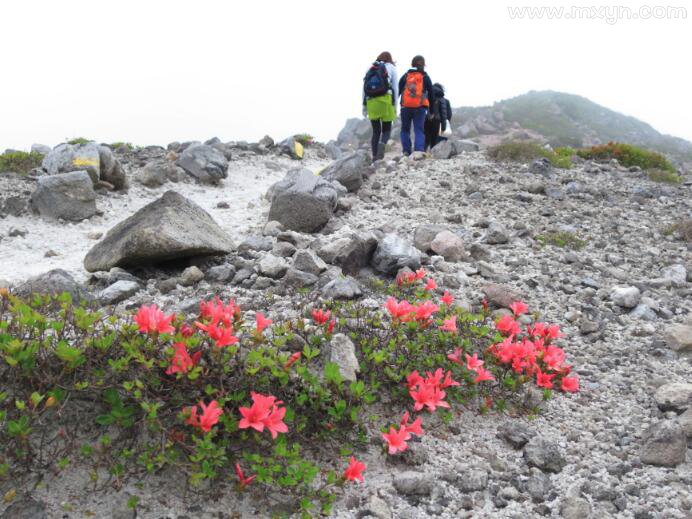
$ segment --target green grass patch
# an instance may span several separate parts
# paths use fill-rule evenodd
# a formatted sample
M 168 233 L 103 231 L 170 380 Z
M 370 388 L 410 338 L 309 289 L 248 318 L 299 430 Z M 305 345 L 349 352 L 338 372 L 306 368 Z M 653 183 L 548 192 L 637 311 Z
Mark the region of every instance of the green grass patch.
M 505 143 L 491 147 L 487 151 L 488 156 L 494 160 L 503 161 L 507 161 L 526 162 L 540 158 L 547 158 L 555 168 L 570 169 L 572 165 L 571 157 L 575 154 L 575 150 L 569 147 L 560 147 L 553 150 L 547 149 L 538 143 L 534 142 L 526 142 L 517 141 Z
M 681 182 L 681 178 L 677 174 L 676 172 L 672 172 L 667 170 L 659 169 L 651 169 L 647 171 L 648 177 L 651 181 L 672 184 L 677 184 Z
M 116 150 L 122 148 L 129 150 L 127 151 L 132 151 L 137 147 L 133 145 L 133 144 L 129 142 L 124 142 L 119 141 L 109 144 L 110 149 Z
M 568 248 L 574 250 L 580 250 L 586 245 L 586 241 L 581 239 L 573 233 L 562 231 L 553 231 L 540 235 L 536 236 L 536 240 L 543 245 L 551 245 L 562 248 Z
M 301 134 L 297 134 L 293 136 L 295 140 L 305 147 L 307 147 L 313 144 L 314 144 L 315 140 L 313 136 L 309 134 L 305 133 Z
M 86 144 L 93 141 L 82 137 L 78 137 L 67 141 L 68 144 L 75 145 L 81 145 Z
M 606 144 L 578 150 L 577 154 L 584 159 L 599 160 L 609 160 L 615 158 L 622 165 L 626 167 L 638 166 L 644 170 L 655 169 L 676 173 L 675 167 L 670 163 L 666 157 L 659 153 L 628 144 L 615 142 L 610 142 Z
M 44 156 L 37 152 L 12 151 L 0 155 L 0 173 L 5 172 L 14 172 L 23 174 L 27 174 L 32 169 L 40 166 Z

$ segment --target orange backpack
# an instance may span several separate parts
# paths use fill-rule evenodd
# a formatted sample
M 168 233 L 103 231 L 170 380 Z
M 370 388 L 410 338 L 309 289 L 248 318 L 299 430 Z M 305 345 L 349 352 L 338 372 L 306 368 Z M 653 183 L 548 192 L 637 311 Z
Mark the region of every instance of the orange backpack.
M 408 72 L 406 76 L 405 88 L 404 88 L 402 96 L 402 106 L 408 108 L 418 108 L 424 106 L 430 106 L 427 98 L 424 94 L 424 77 L 422 72 L 413 71 L 415 72 Z

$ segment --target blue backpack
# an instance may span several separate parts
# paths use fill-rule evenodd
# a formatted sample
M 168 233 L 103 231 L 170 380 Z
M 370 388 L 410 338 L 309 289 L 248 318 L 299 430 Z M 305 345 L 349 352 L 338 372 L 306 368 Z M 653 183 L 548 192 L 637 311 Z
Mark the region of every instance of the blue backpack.
M 378 97 L 387 94 L 390 88 L 389 78 L 386 67 L 385 62 L 375 61 L 364 77 L 364 92 L 367 98 Z

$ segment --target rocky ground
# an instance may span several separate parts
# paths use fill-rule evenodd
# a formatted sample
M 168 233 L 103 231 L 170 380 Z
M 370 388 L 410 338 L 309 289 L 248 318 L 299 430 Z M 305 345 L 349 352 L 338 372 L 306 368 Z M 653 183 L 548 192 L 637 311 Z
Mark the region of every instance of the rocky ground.
M 406 458 L 393 464 L 382 451 L 379 439 L 360 458 L 367 464 L 366 484 L 349 486 L 335 508 L 335 517 L 419 518 L 428 517 L 585 517 L 684 518 L 692 515 L 692 457 L 687 446 L 692 434 L 692 369 L 692 265 L 689 242 L 681 238 L 678 224 L 692 217 L 692 180 L 677 185 L 655 184 L 642 173 L 611 164 L 577 163 L 572 170 L 555 170 L 544 163 L 500 164 L 488 160 L 482 151 L 463 151 L 449 159 L 400 160 L 395 150 L 373 167 L 356 164 L 361 176 L 333 168 L 322 174 L 344 184 L 333 188 L 307 175 L 276 191 L 270 203 L 263 194 L 296 163 L 287 156 L 247 151 L 232 153 L 227 178 L 217 185 L 198 184 L 184 178 L 155 187 L 139 186 L 137 176 L 148 161 L 164 159 L 168 151 L 159 149 L 154 157 L 118 154 L 132 186 L 127 193 L 104 192 L 97 195 L 98 214 L 81 223 L 48 222 L 26 212 L 0 220 L 2 274 L 17 290 L 30 275 L 59 267 L 74 275 L 81 288 L 102 303 L 124 309 L 151 302 L 182 312 L 194 311 L 200 299 L 212 293 L 234 297 L 247 309 L 270 307 L 274 316 L 296 315 L 294 288 L 311 285 L 314 297 L 370 298 L 370 278 L 391 276 L 403 263 L 420 261 L 463 305 L 476 306 L 484 296 L 501 308 L 508 293 L 516 293 L 547 321 L 562 324 L 568 358 L 581 378 L 581 392 L 572 396 L 556 395 L 532 418 L 462 413 L 449 425 L 430 423 L 427 433 Z M 200 205 L 240 246 L 223 258 L 198 258 L 157 268 L 139 267 L 89 274 L 81 266 L 85 254 L 107 229 L 158 197 L 171 188 Z M 185 493 L 184 484 L 169 477 L 129 483 L 119 491 L 85 493 L 87 473 L 67 478 L 48 476 L 32 494 L 48 517 L 133 516 L 123 504 L 129 494 L 141 496 L 138 517 L 261 517 L 279 509 L 256 488 L 238 500 L 233 492 L 203 503 Z M 310 182 L 311 201 L 329 199 L 336 206 L 319 232 L 296 232 L 268 219 L 270 214 L 281 220 L 277 199 L 300 183 Z M 34 181 L 0 176 L 3 194 L 32 191 Z M 304 165 L 317 171 L 331 162 L 320 146 L 308 150 Z M 322 218 L 307 205 L 294 229 Z M 21 517 L 16 508 L 0 517 Z M 52 249 L 58 256 L 44 257 Z

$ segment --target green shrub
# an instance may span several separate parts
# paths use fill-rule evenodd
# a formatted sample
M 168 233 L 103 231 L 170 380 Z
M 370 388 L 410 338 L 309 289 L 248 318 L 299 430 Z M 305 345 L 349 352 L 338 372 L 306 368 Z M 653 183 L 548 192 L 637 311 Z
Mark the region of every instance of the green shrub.
M 0 155 L 0 173 L 7 172 L 14 172 L 24 174 L 28 173 L 32 169 L 40 166 L 44 156 L 37 152 L 12 151 Z
M 303 133 L 305 134 L 297 134 L 293 136 L 295 140 L 304 146 L 307 147 L 311 145 L 315 142 L 313 136 L 309 135 L 311 134 Z
M 675 171 L 672 171 L 660 169 L 649 169 L 647 172 L 649 179 L 655 182 L 658 182 L 672 184 L 677 184 L 681 182 L 681 179 Z
M 69 143 L 67 144 L 76 145 L 80 145 L 87 144 L 93 141 L 90 140 L 82 137 L 78 137 L 67 141 Z
M 110 144 L 109 143 L 109 147 L 113 150 L 117 150 L 121 148 L 123 148 L 127 150 L 127 151 L 131 151 L 135 149 L 136 148 L 132 143 L 128 142 L 117 141 Z
M 659 153 L 646 150 L 642 148 L 627 144 L 614 142 L 610 142 L 606 144 L 594 146 L 576 151 L 577 154 L 584 159 L 599 160 L 609 160 L 615 158 L 622 165 L 626 167 L 638 166 L 644 170 L 653 169 L 657 169 L 675 173 L 675 167 L 670 163 L 666 157 Z
M 579 238 L 573 233 L 565 231 L 552 231 L 535 237 L 537 241 L 544 245 L 551 245 L 563 248 L 569 248 L 575 250 L 580 250 L 585 246 L 587 242 Z
M 554 167 L 566 169 L 570 169 L 572 165 L 571 157 L 575 154 L 573 148 L 562 147 L 552 151 L 535 142 L 514 141 L 501 144 L 488 148 L 487 152 L 488 156 L 495 160 L 502 161 L 507 161 L 526 162 L 543 157 L 548 159 Z

